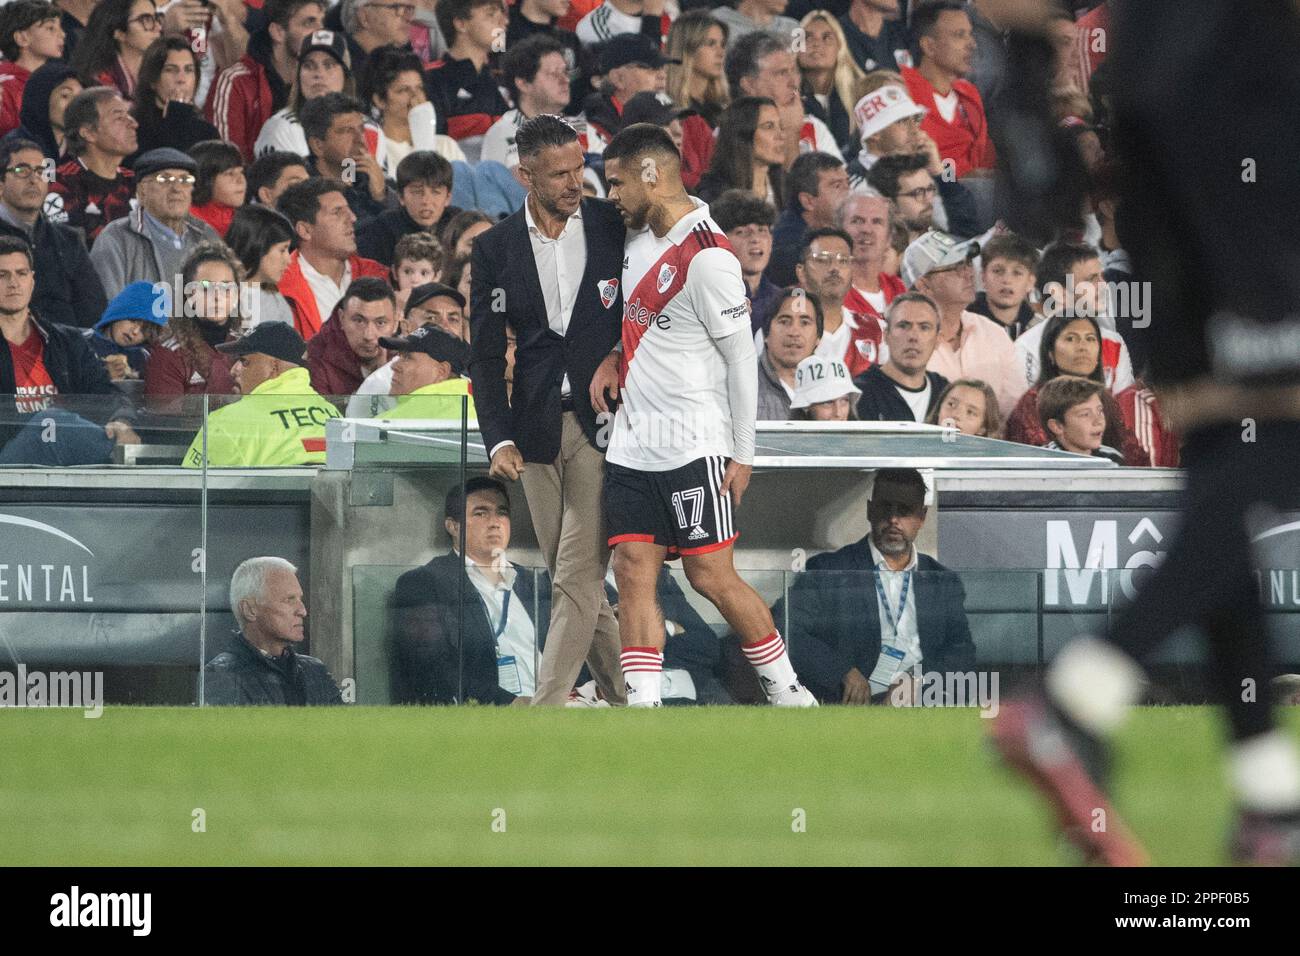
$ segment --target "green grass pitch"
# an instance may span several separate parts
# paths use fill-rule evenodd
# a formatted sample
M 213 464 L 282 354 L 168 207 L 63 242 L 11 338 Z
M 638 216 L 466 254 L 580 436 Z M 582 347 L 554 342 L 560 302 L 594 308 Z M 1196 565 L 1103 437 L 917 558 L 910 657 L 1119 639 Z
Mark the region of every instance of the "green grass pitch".
M 0 710 L 0 865 L 275 865 L 616 864 L 1050 865 L 1064 862 L 1040 801 L 993 760 L 985 741 L 987 724 L 972 710 L 677 708 L 655 712 L 373 708 L 216 710 L 109 708 L 95 721 L 76 711 Z M 1161 865 L 1219 864 L 1230 811 L 1221 760 L 1222 726 L 1213 710 L 1162 707 L 1135 712 L 1119 741 L 1118 805 Z M 203 810 L 207 832 L 193 832 L 194 810 Z M 795 833 L 800 809 L 806 828 Z

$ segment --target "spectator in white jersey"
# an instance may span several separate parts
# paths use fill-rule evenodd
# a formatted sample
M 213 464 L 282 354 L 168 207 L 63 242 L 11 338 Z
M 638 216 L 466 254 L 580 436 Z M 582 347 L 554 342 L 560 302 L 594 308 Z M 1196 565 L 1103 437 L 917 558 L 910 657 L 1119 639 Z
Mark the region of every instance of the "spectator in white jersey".
M 621 344 L 602 362 L 591 382 L 590 397 L 598 412 L 609 413 L 610 398 L 621 398 L 608 447 L 604 494 L 607 530 L 619 592 L 622 664 L 629 706 L 659 706 L 665 635 L 655 587 L 664 559 L 680 555 L 690 585 L 716 607 L 737 636 L 772 705 L 813 706 L 815 702 L 798 680 L 763 599 L 735 572 L 733 506 L 739 505 L 752 473 L 757 370 L 741 268 L 704 204 L 685 193 L 678 154 L 666 129 L 635 123 L 616 136 L 604 153 L 609 196 L 629 229 L 622 280 L 625 298 Z

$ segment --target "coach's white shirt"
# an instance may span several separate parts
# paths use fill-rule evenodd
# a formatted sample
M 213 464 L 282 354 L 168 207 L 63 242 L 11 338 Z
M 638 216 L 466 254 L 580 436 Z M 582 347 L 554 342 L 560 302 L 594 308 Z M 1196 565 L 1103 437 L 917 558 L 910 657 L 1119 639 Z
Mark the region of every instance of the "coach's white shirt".
M 512 591 L 518 570 L 507 560 L 502 568 L 500 580 L 494 583 L 489 580 L 483 570 L 471 559 L 466 559 L 467 573 L 482 601 L 492 634 L 497 635 L 506 601 L 511 602 L 505 630 L 496 639 L 496 657 L 514 657 L 521 689 L 504 688 L 521 696 L 532 697 L 536 689 L 535 663 L 537 652 L 536 631 L 528 609 Z
M 525 218 L 539 282 L 543 293 L 548 323 L 551 330 L 562 337 L 566 334 L 586 264 L 587 252 L 581 205 L 566 222 L 559 237 L 551 239 L 540 230 L 531 214 L 531 201 L 525 199 Z M 570 385 L 566 372 L 561 387 L 562 396 L 570 395 Z
M 885 596 L 890 602 L 890 615 L 897 611 L 905 575 L 910 573 L 911 577 L 906 604 L 901 615 L 896 619 L 897 633 L 891 632 L 886 613 L 880 602 L 880 592 L 875 592 L 881 632 L 882 645 L 892 645 L 906 654 L 898 671 L 906 670 L 921 662 L 922 658 L 915 602 L 918 582 L 917 566 L 918 562 L 916 547 L 912 545 L 910 561 L 902 571 L 894 571 L 886 564 L 884 556 L 869 538 L 868 543 L 873 563 L 881 582 Z M 874 584 L 868 584 L 875 591 Z

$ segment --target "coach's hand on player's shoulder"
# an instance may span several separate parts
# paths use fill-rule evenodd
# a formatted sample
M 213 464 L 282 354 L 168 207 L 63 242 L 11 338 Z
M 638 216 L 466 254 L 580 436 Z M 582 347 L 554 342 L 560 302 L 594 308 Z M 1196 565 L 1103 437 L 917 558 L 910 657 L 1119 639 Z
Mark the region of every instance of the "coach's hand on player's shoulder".
M 525 465 L 522 456 L 514 444 L 502 446 L 492 457 L 489 473 L 491 477 L 513 481 L 518 479 L 525 469 Z
M 591 405 L 596 412 L 610 414 L 609 402 L 617 402 L 619 393 L 619 367 L 620 355 L 612 351 L 595 370 L 589 390 Z M 607 391 L 610 397 L 608 402 L 606 396 Z
M 741 464 L 733 460 L 728 463 L 720 489 L 721 493 L 731 492 L 731 499 L 733 507 L 738 507 L 751 479 L 752 473 L 752 465 Z
M 850 669 L 843 679 L 843 690 L 842 703 L 865 705 L 871 703 L 871 685 L 864 675 L 855 667 Z

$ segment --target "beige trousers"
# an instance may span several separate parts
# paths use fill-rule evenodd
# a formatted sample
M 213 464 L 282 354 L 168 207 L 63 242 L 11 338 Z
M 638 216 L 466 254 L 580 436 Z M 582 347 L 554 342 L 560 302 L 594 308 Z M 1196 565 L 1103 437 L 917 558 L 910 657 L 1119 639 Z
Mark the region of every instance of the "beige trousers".
M 605 697 L 615 706 L 627 703 L 620 663 L 621 647 L 618 625 L 603 588 L 609 558 L 602 503 L 604 456 L 589 443 L 574 413 L 564 411 L 560 452 L 553 464 L 528 463 L 521 477 L 538 543 L 552 581 L 552 608 L 549 629 L 538 673 L 533 705 L 563 706 L 585 660 Z

